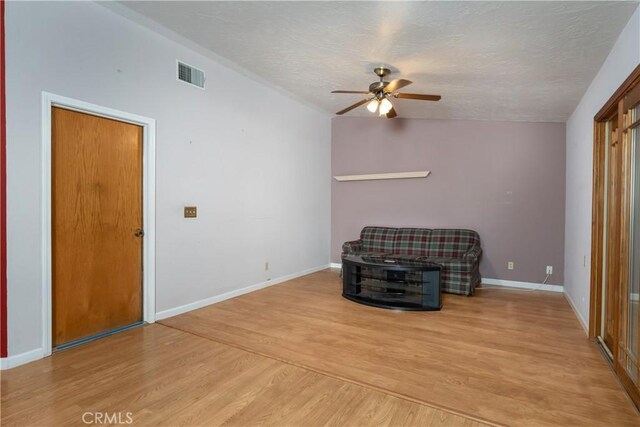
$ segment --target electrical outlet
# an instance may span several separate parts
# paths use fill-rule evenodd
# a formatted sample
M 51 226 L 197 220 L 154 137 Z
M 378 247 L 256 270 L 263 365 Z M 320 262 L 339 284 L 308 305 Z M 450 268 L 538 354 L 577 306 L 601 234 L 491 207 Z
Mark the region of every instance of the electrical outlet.
M 549 275 L 553 274 L 553 266 L 546 266 L 546 274 Z
M 509 270 L 514 270 L 514 263 L 513 261 L 509 261 L 507 264 L 508 271 Z
M 264 266 L 264 271 L 268 271 L 269 269 L 269 262 L 267 261 L 265 261 Z

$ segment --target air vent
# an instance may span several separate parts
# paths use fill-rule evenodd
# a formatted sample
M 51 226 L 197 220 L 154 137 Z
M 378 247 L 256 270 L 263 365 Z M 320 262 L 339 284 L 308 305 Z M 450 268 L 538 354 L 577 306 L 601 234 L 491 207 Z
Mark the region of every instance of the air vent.
M 178 61 L 177 76 L 179 80 L 198 87 L 204 90 L 205 86 L 205 73 L 201 70 L 186 64 L 182 62 Z

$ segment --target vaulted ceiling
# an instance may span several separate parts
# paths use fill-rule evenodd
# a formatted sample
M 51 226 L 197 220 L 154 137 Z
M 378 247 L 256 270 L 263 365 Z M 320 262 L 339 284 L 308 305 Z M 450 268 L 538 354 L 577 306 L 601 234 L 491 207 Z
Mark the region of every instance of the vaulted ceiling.
M 605 59 L 616 39 L 637 6 L 637 2 L 261 2 L 166 2 L 143 1 L 122 3 L 128 8 L 188 39 L 309 103 L 329 112 L 335 112 L 361 99 L 359 95 L 338 95 L 329 93 L 335 89 L 365 90 L 377 77 L 371 72 L 375 66 L 386 65 L 396 72 L 390 78 L 405 78 L 415 82 L 403 91 L 443 95 L 440 102 L 396 100 L 396 108 L 401 117 L 536 121 L 566 121 Z M 348 114 L 364 116 L 372 114 L 363 107 Z

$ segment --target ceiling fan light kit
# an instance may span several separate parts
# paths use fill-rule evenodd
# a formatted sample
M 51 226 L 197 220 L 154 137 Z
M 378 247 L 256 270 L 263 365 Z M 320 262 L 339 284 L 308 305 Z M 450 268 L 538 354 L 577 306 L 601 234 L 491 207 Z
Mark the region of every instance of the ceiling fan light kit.
M 362 105 L 367 104 L 367 109 L 372 113 L 378 112 L 380 117 L 393 118 L 398 116 L 392 103 L 389 98 L 422 100 L 429 101 L 437 101 L 442 98 L 438 95 L 411 94 L 409 93 L 398 93 L 397 90 L 409 85 L 413 82 L 412 81 L 403 79 L 397 79 L 390 82 L 384 81 L 384 78 L 391 73 L 390 69 L 383 67 L 378 67 L 373 70 L 380 80 L 369 85 L 369 91 L 361 91 L 339 90 L 332 91 L 332 93 L 355 94 L 363 94 L 368 95 L 368 97 L 336 113 L 338 115 L 344 114 Z
M 391 103 L 387 98 L 383 98 L 379 106 L 379 115 L 382 116 L 386 116 L 393 107 Z

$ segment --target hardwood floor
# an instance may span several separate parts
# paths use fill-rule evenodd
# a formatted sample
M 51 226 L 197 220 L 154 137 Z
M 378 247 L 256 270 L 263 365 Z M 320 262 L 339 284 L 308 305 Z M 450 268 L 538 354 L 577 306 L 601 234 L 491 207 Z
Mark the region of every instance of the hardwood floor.
M 635 425 L 640 425 L 640 418 L 605 363 L 597 348 L 589 342 L 563 295 L 558 293 L 485 288 L 472 298 L 445 294 L 443 311 L 437 312 L 402 312 L 378 309 L 357 304 L 340 297 L 341 283 L 336 271 L 327 270 L 162 321 L 166 325 L 204 337 L 382 392 L 504 425 Z
M 91 423 L 96 419 L 96 412 L 119 418 L 126 424 L 128 412 L 135 426 L 178 426 L 215 425 L 238 426 L 269 425 L 283 426 L 348 425 L 433 425 L 478 427 L 482 424 L 446 412 L 343 381 L 160 325 L 151 325 L 124 332 L 81 346 L 62 351 L 49 358 L 7 371 L 2 372 L 1 426 L 61 426 L 84 425 L 83 418 Z
M 562 294 L 485 288 L 472 297 L 445 295 L 441 312 L 404 312 L 376 309 L 354 303 L 340 297 L 341 286 L 337 271 L 326 270 L 208 307 L 57 353 L 50 358 L 2 372 L 1 425 L 82 425 L 84 413 L 131 414 L 133 425 L 274 425 L 281 426 L 350 425 L 431 426 L 480 426 L 483 419 L 489 424 L 532 426 L 640 425 L 640 419 L 596 348 L 587 339 Z

